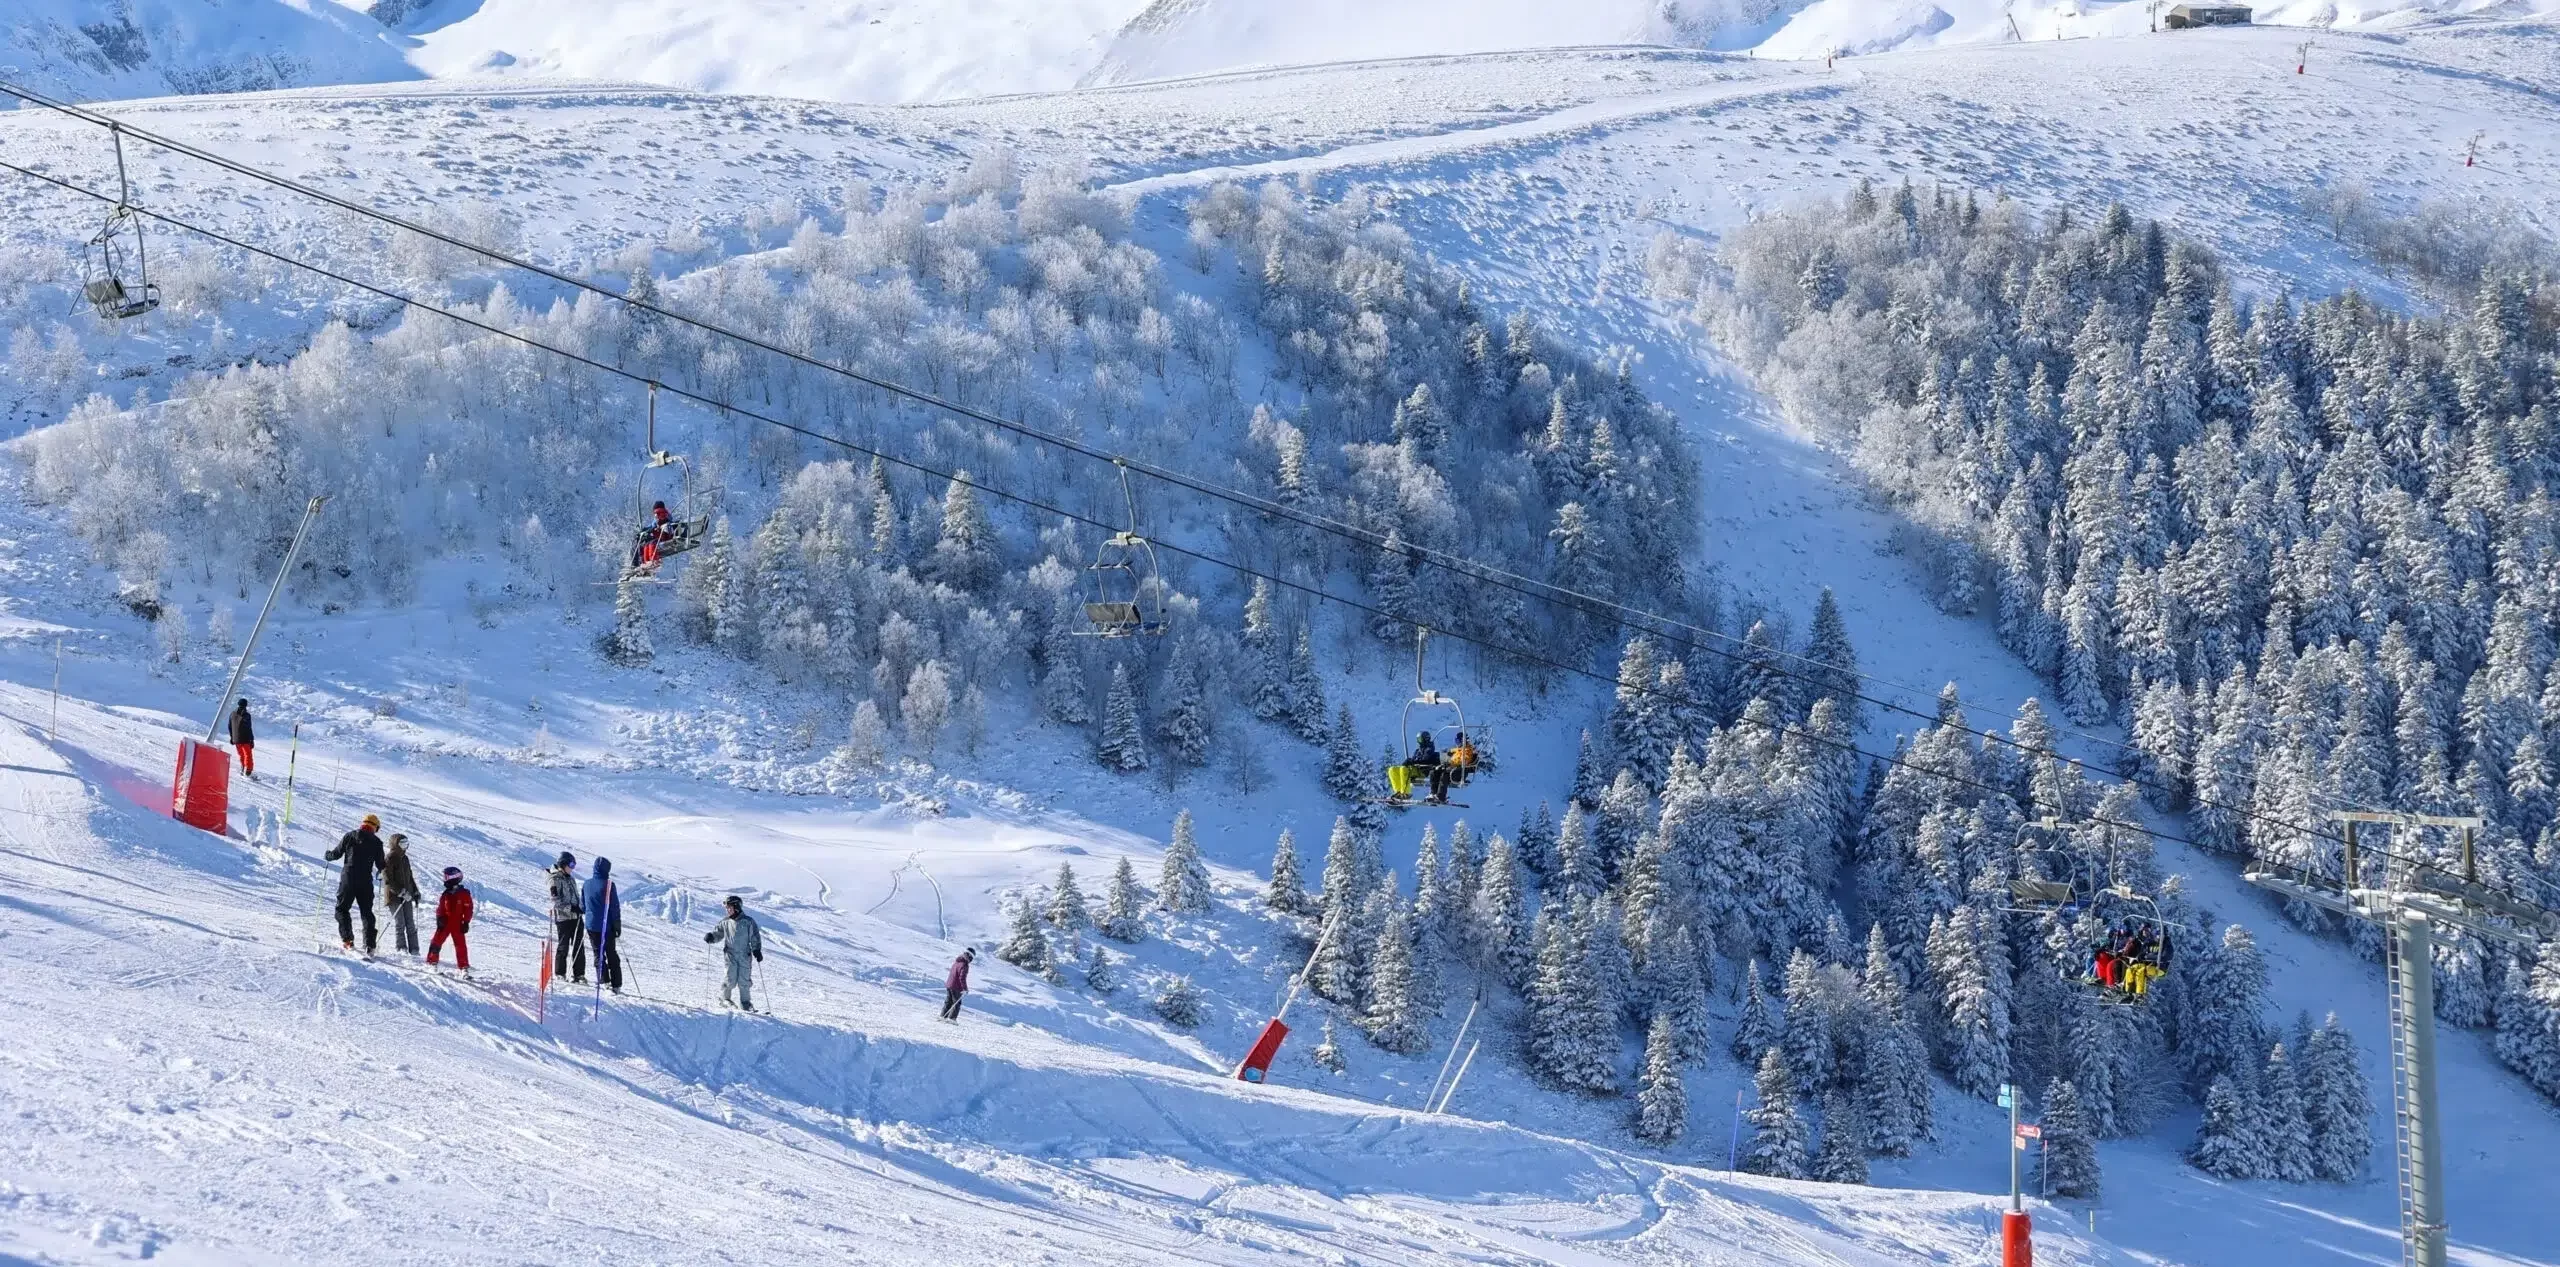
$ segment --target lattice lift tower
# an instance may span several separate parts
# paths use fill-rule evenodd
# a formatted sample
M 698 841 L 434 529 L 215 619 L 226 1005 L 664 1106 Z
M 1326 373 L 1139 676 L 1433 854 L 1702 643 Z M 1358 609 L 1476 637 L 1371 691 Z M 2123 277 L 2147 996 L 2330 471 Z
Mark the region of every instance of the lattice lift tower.
M 2335 890 L 2267 870 L 2246 872 L 2247 882 L 2295 900 L 2379 925 L 2385 932 L 2393 1082 L 2393 1107 L 2404 1267 L 2445 1267 L 2447 1239 L 2443 1143 L 2438 1112 L 2432 965 L 2436 928 L 2458 929 L 2506 945 L 2531 945 L 2535 936 L 2510 924 L 2549 929 L 2555 921 L 2553 912 L 2492 891 L 2478 883 L 2474 846 L 2480 818 L 2353 810 L 2329 815 L 2344 825 L 2341 883 Z M 2367 822 L 2402 828 L 2455 828 L 2461 832 L 2459 877 L 2404 859 L 2373 872 L 2361 867 L 2356 829 Z

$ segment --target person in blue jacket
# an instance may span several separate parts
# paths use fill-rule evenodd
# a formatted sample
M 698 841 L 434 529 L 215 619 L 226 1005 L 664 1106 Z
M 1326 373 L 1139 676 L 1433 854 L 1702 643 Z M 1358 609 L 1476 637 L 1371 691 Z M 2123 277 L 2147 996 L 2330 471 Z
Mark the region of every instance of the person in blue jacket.
M 620 907 L 618 891 L 612 879 L 610 859 L 597 856 L 582 891 L 582 907 L 598 983 L 619 995 L 622 985 L 622 974 L 617 945 L 620 928 Z

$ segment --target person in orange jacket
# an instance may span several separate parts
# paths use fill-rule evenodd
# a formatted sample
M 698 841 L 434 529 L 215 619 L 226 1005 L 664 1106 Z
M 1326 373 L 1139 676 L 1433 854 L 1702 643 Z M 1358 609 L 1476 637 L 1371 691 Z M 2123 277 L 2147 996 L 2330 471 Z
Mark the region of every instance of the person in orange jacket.
M 426 962 L 431 966 L 438 964 L 441 947 L 449 937 L 453 941 L 458 969 L 466 973 L 470 970 L 467 942 L 467 930 L 474 912 L 473 894 L 464 884 L 460 868 L 448 865 L 443 872 L 443 890 L 436 907 L 434 934 L 430 940 Z

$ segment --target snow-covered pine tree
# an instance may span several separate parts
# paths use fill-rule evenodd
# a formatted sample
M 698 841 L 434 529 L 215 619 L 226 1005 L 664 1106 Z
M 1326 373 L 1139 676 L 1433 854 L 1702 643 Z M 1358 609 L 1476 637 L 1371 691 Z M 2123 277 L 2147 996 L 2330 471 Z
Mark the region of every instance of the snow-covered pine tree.
M 1603 886 L 1603 873 L 1597 847 L 1592 835 L 1589 818 L 1580 801 L 1569 801 L 1557 834 L 1555 870 L 1548 877 L 1552 887 L 1560 893 L 1585 895 L 1598 892 Z
M 1411 917 L 1404 903 L 1393 901 L 1370 955 L 1369 998 L 1364 1020 L 1372 1041 L 1387 1051 L 1408 1055 L 1421 1051 L 1429 1040 L 1423 1006 L 1418 996 Z
M 1649 954 L 1646 971 L 1650 980 L 1645 993 L 1657 1008 L 1656 1014 L 1671 1020 L 1680 1059 L 1686 1063 L 1703 1063 L 1713 1051 L 1712 1022 L 1700 957 L 1687 925 L 1676 925 Z
M 1347 1067 L 1347 1062 L 1337 1038 L 1334 1020 L 1328 1016 L 1322 1023 L 1320 1043 L 1310 1052 L 1311 1060 L 1320 1068 L 1337 1075 L 1343 1073 Z
M 1822 1131 L 1820 1146 L 1812 1162 L 1810 1177 L 1821 1182 L 1844 1184 L 1866 1184 L 1869 1180 L 1868 1147 L 1861 1115 L 1856 1099 L 1843 1088 L 1834 1087 L 1824 1093 L 1821 1101 Z
M 1039 912 L 1028 898 L 1017 895 L 1009 901 L 1009 927 L 1007 936 L 996 952 L 999 958 L 1037 976 L 1047 977 L 1054 973 L 1055 965 L 1049 940 L 1041 924 Z
M 1540 877 L 1553 877 L 1557 870 L 1555 821 L 1549 804 L 1542 799 L 1534 813 L 1524 807 L 1514 841 L 1518 861 Z
M 1927 1068 L 1927 1053 L 1881 924 L 1871 926 L 1861 987 L 1863 1009 L 1858 1094 L 1871 1148 L 1876 1154 L 1892 1157 L 1908 1156 L 1913 1145 L 1933 1130 L 1932 1081 Z
M 1320 906 L 1322 922 L 1308 985 L 1320 996 L 1339 1003 L 1356 1003 L 1359 997 L 1359 971 L 1362 955 L 1355 926 L 1368 894 L 1357 834 L 1345 818 L 1337 817 L 1330 839 L 1320 883 Z
M 940 535 L 932 553 L 930 569 L 934 578 L 964 593 L 979 593 L 991 583 L 999 565 L 997 537 L 966 470 L 956 471 L 946 489 L 942 510 Z
M 2095 1146 L 2095 1135 L 2081 1107 L 2078 1091 L 2070 1080 L 2056 1079 L 2049 1083 L 2044 1095 L 2041 1123 L 2041 1155 L 2046 1189 L 2055 1195 L 2095 1200 L 2101 1189 L 2099 1164 Z
M 2206 1098 L 2204 1115 L 2195 1141 L 2186 1159 L 2204 1173 L 2227 1179 L 2251 1179 L 2264 1174 L 2265 1160 L 2254 1101 L 2233 1076 L 2216 1075 Z
M 1594 751 L 1589 730 L 1585 729 L 1581 733 L 1573 787 L 1570 800 L 1589 809 L 1597 809 L 1601 795 L 1605 792 L 1608 777 Z
M 1645 785 L 1632 770 L 1622 768 L 1603 797 L 1600 809 L 1590 827 L 1596 871 L 1603 883 L 1613 882 L 1620 876 L 1630 855 L 1653 825 L 1653 803 Z
M 1321 675 L 1316 668 L 1309 626 L 1301 623 L 1290 652 L 1286 690 L 1289 720 L 1292 730 L 1303 740 L 1310 743 L 1324 742 L 1328 737 L 1326 703 Z
M 1648 1028 L 1643 1067 L 1637 1092 L 1636 1135 L 1645 1142 L 1663 1148 L 1675 1143 L 1685 1130 L 1687 1114 L 1683 1055 L 1677 1026 L 1669 1012 L 1657 1012 Z
M 1116 863 L 1112 876 L 1104 914 L 1099 922 L 1098 931 L 1104 936 L 1127 943 L 1135 943 L 1144 937 L 1145 896 L 1139 885 L 1131 859 L 1124 854 Z
M 1794 1081 L 1782 1052 L 1772 1046 L 1760 1057 L 1755 1078 L 1758 1102 L 1744 1114 L 1752 1135 L 1739 1167 L 1745 1172 L 1776 1178 L 1799 1179 L 1807 1178 L 1809 1133 L 1800 1115 Z
M 1326 739 L 1326 759 L 1323 778 L 1326 790 L 1337 799 L 1357 803 L 1372 793 L 1373 771 L 1368 758 L 1362 756 L 1350 708 L 1345 704 L 1339 707 L 1335 723 Z
M 1445 867 L 1442 861 L 1435 825 L 1425 824 L 1419 845 L 1415 864 L 1414 931 L 1416 940 L 1440 940 L 1446 933 L 1449 897 L 1446 891 Z
M 641 581 L 634 575 L 625 575 L 617 586 L 614 627 L 605 637 L 604 650 L 608 660 L 628 668 L 650 664 L 654 654 L 649 634 Z
M 1730 1049 L 1737 1061 L 1748 1067 L 1756 1065 L 1762 1054 L 1777 1045 L 1779 1033 L 1770 1015 L 1763 987 L 1761 962 L 1754 958 L 1747 967 L 1745 993 Z
M 1149 759 L 1135 695 L 1125 664 L 1115 664 L 1107 696 L 1101 745 L 1097 751 L 1098 758 L 1106 769 L 1124 773 L 1147 769 Z
M 1171 839 L 1162 860 L 1158 890 L 1158 905 L 1165 911 L 1180 914 L 1195 914 L 1209 910 L 1211 899 L 1209 876 L 1199 852 L 1190 811 L 1185 809 L 1178 812 L 1172 828 Z
M 1535 952 L 1522 877 L 1511 842 L 1498 833 L 1492 835 L 1474 900 L 1468 913 L 1468 951 L 1471 962 L 1517 990 L 1527 988 Z
M 2371 1152 L 2372 1099 L 2352 1038 L 2332 1012 L 2307 1046 L 2304 1113 L 2312 1173 L 2318 1178 L 2334 1182 L 2353 1182 L 2363 1177 Z
M 2265 966 L 2246 927 L 2235 923 L 2225 929 L 2219 945 L 2185 955 L 2188 979 L 2177 992 L 2184 1009 L 2177 1033 L 2191 1088 L 2209 1088 L 2215 1078 L 2227 1075 L 2244 1084 L 2253 1080 L 2266 1045 L 2260 1016 L 2267 979 Z
M 1304 914 L 1311 904 L 1304 887 L 1302 871 L 1292 832 L 1284 827 L 1279 837 L 1273 858 L 1271 879 L 1265 895 L 1265 903 L 1269 908 L 1287 914 Z
M 1074 633 L 1086 620 L 1073 592 L 1061 590 L 1053 603 L 1052 612 L 1041 645 L 1042 671 L 1037 695 L 1043 712 L 1053 722 L 1068 725 L 1083 725 L 1090 720 L 1083 642 Z
M 1170 1024 L 1185 1029 L 1196 1027 L 1203 1018 L 1205 1000 L 1201 991 L 1187 975 L 1172 975 L 1163 979 L 1153 999 L 1153 1007 L 1158 1016 Z
M 1078 883 L 1070 862 L 1061 861 L 1045 914 L 1050 923 L 1071 936 L 1095 926 L 1090 909 Z
M 2009 1051 L 2011 1036 L 2006 945 L 1997 936 L 1997 921 L 1975 906 L 1967 906 L 1933 929 L 1930 947 L 1932 970 L 1943 987 L 1947 1070 L 1952 1081 L 1969 1094 L 1988 1101 L 2010 1077 Z
M 2267 1177 L 2287 1182 L 2307 1182 L 2314 1177 L 2303 1101 L 2295 1071 L 2282 1042 L 2273 1044 L 2259 1078 L 2260 1125 Z
M 1211 749 L 1210 716 L 1205 684 L 1196 657 L 1187 650 L 1176 650 L 1163 678 L 1158 734 L 1168 756 L 1182 768 L 1197 769 L 1207 764 Z
M 1271 584 L 1269 578 L 1257 578 L 1245 606 L 1242 632 L 1248 712 L 1263 721 L 1283 721 L 1291 716 L 1286 640 L 1276 625 Z
M 1085 988 L 1097 994 L 1108 995 L 1117 989 L 1118 981 L 1112 958 L 1099 942 L 1091 944 L 1083 966 L 1083 981 Z
M 1835 701 L 1841 725 L 1846 733 L 1856 733 L 1861 725 L 1861 701 L 1862 681 L 1858 670 L 1857 657 L 1833 592 L 1827 585 L 1819 596 L 1811 622 L 1804 657 L 1804 673 L 1815 680 L 1808 687 L 1815 697 L 1807 701 L 1810 706 L 1826 698 Z
M 1798 1075 L 1801 1091 L 1821 1094 L 1833 1084 L 1834 1025 L 1832 1004 L 1827 995 L 1819 963 L 1801 948 L 1791 956 L 1785 975 L 1786 994 L 1779 1045 L 1787 1052 L 1789 1069 Z

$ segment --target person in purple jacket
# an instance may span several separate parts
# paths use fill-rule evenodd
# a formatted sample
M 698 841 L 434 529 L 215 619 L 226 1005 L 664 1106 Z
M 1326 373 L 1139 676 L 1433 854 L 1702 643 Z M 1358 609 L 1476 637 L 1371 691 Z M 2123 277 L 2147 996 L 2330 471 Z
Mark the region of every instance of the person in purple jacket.
M 946 978 L 946 998 L 941 1010 L 940 1019 L 955 1023 L 960 1010 L 963 998 L 968 988 L 968 973 L 974 958 L 974 947 L 967 947 L 952 963 Z

